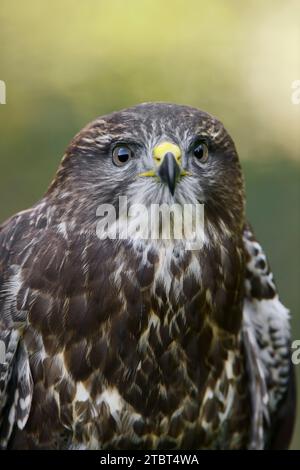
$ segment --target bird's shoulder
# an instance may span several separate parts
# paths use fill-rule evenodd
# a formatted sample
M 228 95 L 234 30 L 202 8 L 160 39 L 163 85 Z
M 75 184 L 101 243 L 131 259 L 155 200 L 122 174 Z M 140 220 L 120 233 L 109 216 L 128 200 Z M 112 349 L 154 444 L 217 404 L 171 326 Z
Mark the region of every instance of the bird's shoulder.
M 39 204 L 32 208 L 16 214 L 1 225 L 0 230 L 0 406 L 0 448 L 6 448 L 14 429 L 23 430 L 29 416 L 34 389 L 34 385 L 43 379 L 49 357 L 57 358 L 64 344 L 69 340 L 69 349 L 66 354 L 69 358 L 71 371 L 83 378 L 87 372 L 87 364 L 81 365 L 74 358 L 77 352 L 74 343 L 83 347 L 80 341 L 87 333 L 92 334 L 95 320 L 93 306 L 88 303 L 88 293 L 86 289 L 87 271 L 84 262 L 84 253 L 87 248 L 90 236 L 75 230 L 68 230 L 64 224 L 56 223 L 51 220 L 50 208 L 45 204 Z M 56 360 L 46 380 L 56 381 L 58 366 L 64 367 L 64 362 L 58 365 Z M 92 278 L 101 276 L 95 262 L 93 269 Z M 76 330 L 78 334 L 68 339 L 68 332 Z M 95 244 L 91 242 L 91 250 L 97 250 Z M 49 417 L 53 411 L 49 407 Z M 62 387 L 67 388 L 62 380 Z

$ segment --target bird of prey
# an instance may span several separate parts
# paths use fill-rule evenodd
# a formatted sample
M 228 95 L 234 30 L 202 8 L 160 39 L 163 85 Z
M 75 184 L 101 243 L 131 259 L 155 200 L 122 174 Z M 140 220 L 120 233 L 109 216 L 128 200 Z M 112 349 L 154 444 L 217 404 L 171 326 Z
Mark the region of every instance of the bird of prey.
M 234 143 L 220 121 L 208 114 L 192 107 L 163 103 L 146 103 L 97 118 L 78 133 L 68 147 L 55 177 L 44 197 L 31 208 L 15 215 L 0 227 L 0 338 L 3 358 L 0 367 L 0 444 L 2 449 L 263 449 L 288 447 L 293 429 L 295 398 L 294 374 L 290 358 L 290 314 L 280 301 L 266 257 L 245 217 L 243 176 Z M 116 211 L 116 220 L 121 223 L 118 201 L 126 196 L 130 204 L 141 204 L 147 208 L 154 204 L 204 204 L 204 239 L 199 249 L 187 249 L 187 238 L 137 238 L 130 232 L 127 237 L 99 237 L 97 208 L 104 204 L 112 205 Z

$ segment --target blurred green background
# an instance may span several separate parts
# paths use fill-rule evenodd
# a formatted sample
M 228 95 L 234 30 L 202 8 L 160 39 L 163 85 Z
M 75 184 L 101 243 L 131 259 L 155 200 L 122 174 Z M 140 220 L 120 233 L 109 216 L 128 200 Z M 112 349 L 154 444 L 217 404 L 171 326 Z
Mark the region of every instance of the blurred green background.
M 65 148 L 72 137 L 82 126 L 99 115 L 144 101 L 168 101 L 196 106 L 218 116 L 224 123 L 236 142 L 246 177 L 248 216 L 271 261 L 283 301 L 292 311 L 293 336 L 300 340 L 300 184 L 300 105 L 291 104 L 292 81 L 300 78 L 300 2 L 287 0 L 209 1 L 183 0 L 90 0 L 79 2 L 66 0 L 40 1 L 1 0 L 0 17 L 0 80 L 5 80 L 7 89 L 7 105 L 0 105 L 0 221 L 19 210 L 28 207 L 42 195 L 51 180 Z M 298 422 L 292 448 L 300 448 L 300 414 L 298 410 Z M 300 365 L 297 369 L 300 396 Z

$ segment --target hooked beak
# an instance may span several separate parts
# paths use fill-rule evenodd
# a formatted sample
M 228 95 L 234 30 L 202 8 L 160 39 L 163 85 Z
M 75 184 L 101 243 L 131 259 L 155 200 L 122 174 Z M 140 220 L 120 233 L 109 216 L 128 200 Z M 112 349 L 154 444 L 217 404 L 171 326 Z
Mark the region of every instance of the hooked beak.
M 177 182 L 181 176 L 191 175 L 191 173 L 185 170 L 181 167 L 182 161 L 182 155 L 181 150 L 178 145 L 176 145 L 170 142 L 162 142 L 153 149 L 153 158 L 156 168 L 152 170 L 141 173 L 137 176 L 146 177 L 153 177 L 158 176 L 161 181 L 168 185 L 169 188 L 172 195 L 174 195 L 175 187 Z
M 167 184 L 169 188 L 172 195 L 174 195 L 175 187 L 181 173 L 181 169 L 178 164 L 173 153 L 171 152 L 167 152 L 164 157 L 163 161 L 159 167 L 158 174 L 161 180 L 162 181 Z

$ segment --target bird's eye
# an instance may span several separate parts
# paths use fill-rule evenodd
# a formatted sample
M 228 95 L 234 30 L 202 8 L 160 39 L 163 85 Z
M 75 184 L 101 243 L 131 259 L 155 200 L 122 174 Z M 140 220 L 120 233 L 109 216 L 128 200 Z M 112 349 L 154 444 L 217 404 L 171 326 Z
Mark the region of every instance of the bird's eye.
M 201 163 L 205 163 L 208 159 L 209 153 L 208 148 L 206 144 L 202 142 L 197 142 L 193 150 L 193 153 L 197 162 Z
M 132 156 L 132 152 L 130 148 L 124 145 L 118 145 L 113 149 L 112 160 L 113 158 L 113 163 L 118 166 L 122 166 L 126 164 L 131 158 Z

